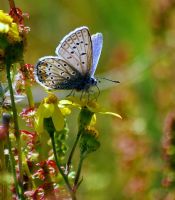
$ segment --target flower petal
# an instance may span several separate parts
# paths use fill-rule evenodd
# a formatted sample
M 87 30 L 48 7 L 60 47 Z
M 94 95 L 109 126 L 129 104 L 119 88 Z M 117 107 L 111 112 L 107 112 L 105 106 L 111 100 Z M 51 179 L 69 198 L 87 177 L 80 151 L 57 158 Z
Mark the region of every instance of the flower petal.
M 119 118 L 122 119 L 122 118 L 119 114 L 111 112 L 98 112 L 101 114 L 111 115 Z
M 65 116 L 65 115 L 69 115 L 71 112 L 71 110 L 67 107 L 62 107 L 64 108 L 60 108 L 62 114 Z
M 40 119 L 40 117 L 44 118 L 48 118 L 51 117 L 52 114 L 54 110 L 54 108 L 53 104 L 40 104 L 40 105 L 36 113 L 36 117 L 37 115 Z
M 96 123 L 96 115 L 95 113 L 92 117 L 90 124 L 90 126 L 94 126 Z
M 43 122 L 44 118 L 42 117 L 37 116 L 35 120 L 35 124 L 34 124 L 36 132 L 38 133 L 42 133 L 44 131 Z
M 64 117 L 60 110 L 57 106 L 58 105 L 54 105 L 54 111 L 52 116 L 52 120 L 56 130 L 59 131 L 61 131 L 64 127 Z
M 69 100 L 64 99 L 59 101 L 59 106 L 66 105 L 72 105 L 73 103 L 73 102 Z

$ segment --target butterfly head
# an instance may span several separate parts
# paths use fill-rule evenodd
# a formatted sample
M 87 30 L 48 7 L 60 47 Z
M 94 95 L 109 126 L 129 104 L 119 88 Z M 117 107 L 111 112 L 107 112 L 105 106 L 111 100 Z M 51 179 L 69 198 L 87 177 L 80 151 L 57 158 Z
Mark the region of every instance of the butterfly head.
M 97 85 L 97 80 L 93 77 L 91 77 L 90 80 L 90 86 L 93 86 Z

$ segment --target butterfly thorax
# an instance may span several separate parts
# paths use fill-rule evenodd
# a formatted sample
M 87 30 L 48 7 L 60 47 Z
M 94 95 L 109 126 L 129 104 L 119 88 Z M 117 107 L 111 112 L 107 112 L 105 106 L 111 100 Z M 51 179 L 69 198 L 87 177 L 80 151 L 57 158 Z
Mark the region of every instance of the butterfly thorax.
M 95 86 L 97 83 L 96 79 L 93 77 L 91 77 L 88 75 L 84 76 L 83 77 L 79 79 L 78 83 L 75 88 L 78 92 L 79 91 L 86 90 L 84 91 L 90 90 L 88 89 L 92 86 Z

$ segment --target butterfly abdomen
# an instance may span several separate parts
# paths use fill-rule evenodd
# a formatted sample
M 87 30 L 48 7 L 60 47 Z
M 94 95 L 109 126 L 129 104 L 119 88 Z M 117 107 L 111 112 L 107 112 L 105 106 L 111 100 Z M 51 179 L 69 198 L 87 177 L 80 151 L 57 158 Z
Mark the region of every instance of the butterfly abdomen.
M 77 91 L 88 91 L 91 86 L 96 85 L 97 82 L 96 82 L 95 78 L 90 77 L 89 75 L 85 75 L 83 76 L 78 75 L 73 79 L 71 81 L 67 80 L 63 82 L 57 84 L 56 89 L 60 89 L 69 90 L 75 89 Z

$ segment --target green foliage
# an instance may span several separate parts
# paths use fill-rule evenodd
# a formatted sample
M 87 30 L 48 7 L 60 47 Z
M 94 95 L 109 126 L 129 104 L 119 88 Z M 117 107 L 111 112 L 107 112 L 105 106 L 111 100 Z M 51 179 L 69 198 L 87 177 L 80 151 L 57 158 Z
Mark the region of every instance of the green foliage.
M 58 157 L 59 160 L 63 160 L 65 157 L 66 153 L 68 149 L 68 147 L 66 143 L 67 141 L 69 130 L 67 123 L 64 124 L 66 124 L 63 130 L 59 131 L 56 131 L 54 136 L 55 138 L 56 150 Z

